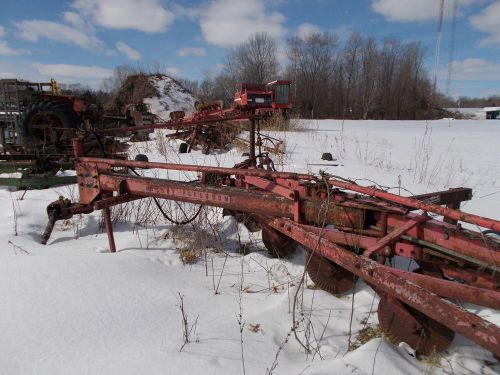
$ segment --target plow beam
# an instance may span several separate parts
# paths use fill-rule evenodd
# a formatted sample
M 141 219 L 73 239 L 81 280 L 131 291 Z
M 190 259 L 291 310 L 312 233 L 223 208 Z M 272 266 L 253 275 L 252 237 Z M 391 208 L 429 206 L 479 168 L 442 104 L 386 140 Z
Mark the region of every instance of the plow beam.
M 384 266 L 368 258 L 357 255 L 327 240 L 314 231 L 308 230 L 307 226 L 295 223 L 290 220 L 277 218 L 267 221 L 270 226 L 296 241 L 306 248 L 326 258 L 362 278 L 374 286 L 376 291 L 380 290 L 416 309 L 454 331 L 462 335 L 493 353 L 496 357 L 500 356 L 500 328 L 494 324 L 486 321 L 474 314 L 469 312 L 410 281 L 389 270 Z
M 420 209 L 424 211 L 433 213 L 444 216 L 446 218 L 465 222 L 496 231 L 500 231 L 500 222 L 487 218 L 440 206 L 435 204 L 425 203 L 417 199 L 399 196 L 373 187 L 365 187 L 335 179 L 330 179 L 329 184 L 336 187 L 357 192 L 382 199 L 414 209 Z
M 255 190 L 249 191 L 243 188 L 218 186 L 210 186 L 194 183 L 143 177 L 135 177 L 106 173 L 100 173 L 94 180 L 102 192 L 126 192 L 126 196 L 137 197 L 153 197 L 230 209 L 266 216 L 285 217 L 294 218 L 297 214 L 297 207 L 296 202 L 276 194 Z M 331 202 L 331 208 L 327 210 L 326 219 L 328 223 L 339 225 L 350 225 L 361 228 L 363 221 L 363 214 L 361 210 L 346 208 L 339 210 Z M 300 205 L 300 216 L 306 223 L 312 223 L 316 221 L 320 212 L 325 209 L 324 202 L 304 200 Z M 86 187 L 80 186 L 80 203 L 89 204 L 93 203 L 94 194 L 85 194 Z M 84 197 L 89 197 L 89 201 L 85 201 Z M 97 199 L 93 205 L 99 204 Z
M 173 170 L 203 173 L 214 173 L 226 175 L 253 176 L 267 178 L 277 178 L 299 180 L 316 180 L 316 177 L 308 174 L 304 174 L 289 172 L 276 172 L 259 169 L 241 169 L 221 167 L 200 166 L 196 165 L 153 162 L 147 162 L 124 160 L 89 157 L 80 157 L 78 160 L 79 163 L 91 163 L 97 165 L 98 169 L 102 169 L 106 170 L 112 167 L 128 167 L 135 168 Z

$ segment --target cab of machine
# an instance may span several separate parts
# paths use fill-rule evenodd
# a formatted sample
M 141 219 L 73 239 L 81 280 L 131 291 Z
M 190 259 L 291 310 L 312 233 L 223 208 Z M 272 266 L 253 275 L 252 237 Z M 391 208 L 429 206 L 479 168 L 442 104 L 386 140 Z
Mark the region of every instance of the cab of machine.
M 281 80 L 277 80 L 272 82 L 271 82 L 266 85 L 266 91 L 272 92 L 272 108 L 288 109 L 292 108 L 291 107 L 291 102 L 290 91 L 291 81 Z

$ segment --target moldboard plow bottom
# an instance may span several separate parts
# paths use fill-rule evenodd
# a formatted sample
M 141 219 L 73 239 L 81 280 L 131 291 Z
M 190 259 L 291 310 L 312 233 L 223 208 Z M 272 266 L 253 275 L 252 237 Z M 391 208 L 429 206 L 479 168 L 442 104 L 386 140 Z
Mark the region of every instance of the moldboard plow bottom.
M 78 202 L 60 199 L 47 207 L 49 222 L 42 241 L 47 242 L 56 221 L 96 210 L 103 210 L 111 251 L 116 251 L 109 213 L 110 207 L 149 197 L 223 208 L 225 213 L 246 224 L 251 231 L 263 230 L 263 242 L 269 251 L 280 256 L 288 256 L 298 244 L 308 251 L 307 272 L 317 286 L 337 295 L 350 290 L 358 278 L 363 279 L 380 297 L 378 315 L 381 328 L 393 343 L 406 342 L 421 355 L 428 355 L 447 349 L 457 332 L 500 358 L 500 328 L 462 307 L 464 302 L 500 310 L 499 274 L 500 242 L 489 234 L 500 231 L 500 222 L 460 211 L 460 203 L 471 198 L 471 189 L 460 188 L 412 197 L 400 197 L 372 187 L 363 187 L 348 181 L 323 174 L 319 176 L 274 171 L 264 158 L 254 157 L 239 165 L 245 168 L 229 168 L 82 157 L 75 141 L 77 179 L 80 197 Z M 188 182 L 129 174 L 136 168 L 193 172 L 199 175 L 199 179 Z M 396 256 L 411 259 L 418 267 L 413 271 L 394 268 Z M 464 228 L 465 224 L 479 229 L 473 230 Z

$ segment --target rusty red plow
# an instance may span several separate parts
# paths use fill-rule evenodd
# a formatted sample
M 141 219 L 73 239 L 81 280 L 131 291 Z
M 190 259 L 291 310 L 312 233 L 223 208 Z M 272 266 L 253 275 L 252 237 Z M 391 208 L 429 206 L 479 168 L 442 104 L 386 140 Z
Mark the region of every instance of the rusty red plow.
M 402 197 L 371 187 L 363 187 L 352 182 L 326 175 L 319 176 L 274 171 L 266 158 L 253 155 L 237 168 L 229 168 L 107 159 L 81 156 L 76 142 L 76 167 L 80 198 L 76 203 L 61 199 L 48 206 L 49 223 L 42 239 L 47 242 L 55 222 L 82 213 L 103 210 L 111 251 L 116 251 L 110 217 L 110 207 L 131 201 L 151 197 L 223 208 L 225 214 L 230 214 L 253 231 L 262 230 L 262 239 L 268 250 L 280 256 L 287 256 L 300 244 L 308 253 L 306 265 L 308 274 L 318 287 L 335 294 L 344 293 L 351 289 L 358 278 L 363 279 L 379 296 L 378 319 L 385 334 L 393 343 L 406 342 L 420 354 L 427 355 L 444 350 L 450 345 L 456 332 L 500 357 L 500 331 L 498 326 L 467 310 L 463 305 L 468 303 L 498 310 L 500 306 L 499 280 L 500 244 L 492 233 L 500 231 L 500 222 L 460 211 L 460 203 L 473 197 L 470 189 L 460 188 L 411 197 Z M 199 180 L 189 182 L 132 175 L 127 171 L 136 168 L 185 171 L 199 174 Z M 393 266 L 397 257 L 408 258 L 415 267 L 413 271 L 399 269 Z

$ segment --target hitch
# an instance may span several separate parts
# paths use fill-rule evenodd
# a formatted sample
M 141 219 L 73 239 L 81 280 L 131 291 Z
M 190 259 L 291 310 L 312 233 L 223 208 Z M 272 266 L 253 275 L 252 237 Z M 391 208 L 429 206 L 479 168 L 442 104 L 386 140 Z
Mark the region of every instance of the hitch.
M 49 240 L 55 224 L 59 220 L 65 220 L 70 219 L 73 215 L 83 213 L 87 214 L 92 212 L 95 209 L 90 205 L 85 205 L 72 203 L 69 199 L 60 196 L 59 199 L 51 203 L 47 206 L 46 210 L 48 217 L 48 222 L 44 231 L 41 237 L 41 244 L 47 244 L 48 240 Z

